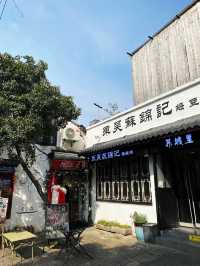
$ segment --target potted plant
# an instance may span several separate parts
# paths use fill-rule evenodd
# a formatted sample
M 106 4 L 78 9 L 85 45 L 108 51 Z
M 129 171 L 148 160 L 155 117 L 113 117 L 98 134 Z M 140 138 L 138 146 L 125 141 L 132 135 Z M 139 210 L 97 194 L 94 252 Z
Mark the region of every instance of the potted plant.
M 136 238 L 139 240 L 145 241 L 144 240 L 144 236 L 143 225 L 147 223 L 147 219 L 145 215 L 140 213 L 134 212 L 134 214 L 130 217 L 132 218 L 135 231 Z

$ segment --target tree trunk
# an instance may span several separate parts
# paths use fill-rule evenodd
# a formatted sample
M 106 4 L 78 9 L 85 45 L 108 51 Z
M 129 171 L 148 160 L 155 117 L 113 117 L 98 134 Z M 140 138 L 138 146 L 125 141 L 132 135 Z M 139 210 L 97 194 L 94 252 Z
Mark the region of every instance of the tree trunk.
M 16 146 L 16 148 L 18 159 L 23 169 L 30 179 L 35 187 L 38 193 L 43 201 L 44 203 L 46 200 L 46 196 L 42 189 L 42 187 L 38 180 L 36 178 L 32 173 L 24 160 L 21 154 L 20 148 Z

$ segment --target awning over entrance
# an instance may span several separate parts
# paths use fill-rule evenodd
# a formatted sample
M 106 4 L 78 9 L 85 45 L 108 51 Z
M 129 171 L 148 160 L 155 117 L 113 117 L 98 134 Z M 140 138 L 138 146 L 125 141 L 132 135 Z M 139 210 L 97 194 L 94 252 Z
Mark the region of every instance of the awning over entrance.
M 78 153 L 68 152 L 60 150 L 53 150 L 49 155 L 50 160 L 51 158 L 51 170 L 61 171 L 80 170 L 85 170 L 87 166 L 87 164 L 84 156 L 79 156 L 79 154 Z
M 56 149 L 58 150 L 54 150 L 49 154 L 49 158 L 52 159 L 67 160 L 84 160 L 85 158 L 80 156 L 78 152 L 68 152 L 64 150 L 60 150 Z
M 179 120 L 175 122 L 167 124 L 166 125 L 153 128 L 147 130 L 139 133 L 126 136 L 106 142 L 98 143 L 90 147 L 89 147 L 82 152 L 82 154 L 86 154 L 108 149 L 124 145 L 128 145 L 134 143 L 150 141 L 156 138 L 168 135 L 176 132 L 185 131 L 185 130 L 199 128 L 200 126 L 200 114 L 195 116 L 184 119 Z

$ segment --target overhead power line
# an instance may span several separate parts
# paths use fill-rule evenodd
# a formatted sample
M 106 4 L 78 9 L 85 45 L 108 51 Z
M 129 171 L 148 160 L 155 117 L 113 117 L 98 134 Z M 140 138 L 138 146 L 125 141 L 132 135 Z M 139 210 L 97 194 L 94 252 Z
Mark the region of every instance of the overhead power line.
M 7 0 L 5 0 L 1 13 L 0 18 L 1 21 L 3 14 L 4 13 L 7 2 Z M 1 2 L 2 2 L 2 1 L 1 0 Z
M 0 0 L 0 8 L 2 5 L 3 3 L 3 5 L 2 9 L 0 13 L 0 20 L 1 20 L 5 11 L 5 10 L 8 0 L 5 0 L 4 3 L 3 2 L 3 0 Z M 24 15 L 22 11 L 19 6 L 15 0 L 12 0 L 13 3 L 17 11 L 21 17 L 24 17 Z
M 19 7 L 15 0 L 12 0 L 15 7 L 21 17 L 24 17 L 24 15 L 22 11 Z
M 108 109 L 103 107 L 96 103 L 93 103 L 94 105 L 100 109 L 101 109 L 106 112 L 110 115 L 114 114 L 111 112 L 113 111 L 108 110 Z

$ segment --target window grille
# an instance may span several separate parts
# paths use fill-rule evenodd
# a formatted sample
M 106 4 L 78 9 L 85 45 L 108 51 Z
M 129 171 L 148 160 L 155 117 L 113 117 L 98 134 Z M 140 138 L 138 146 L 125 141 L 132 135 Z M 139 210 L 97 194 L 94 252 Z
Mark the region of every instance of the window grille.
M 97 162 L 96 173 L 96 184 L 97 200 L 101 201 L 111 201 L 122 202 L 151 204 L 152 200 L 151 191 L 151 186 L 149 168 L 149 158 L 142 156 L 136 156 L 138 157 L 120 158 L 105 161 Z

